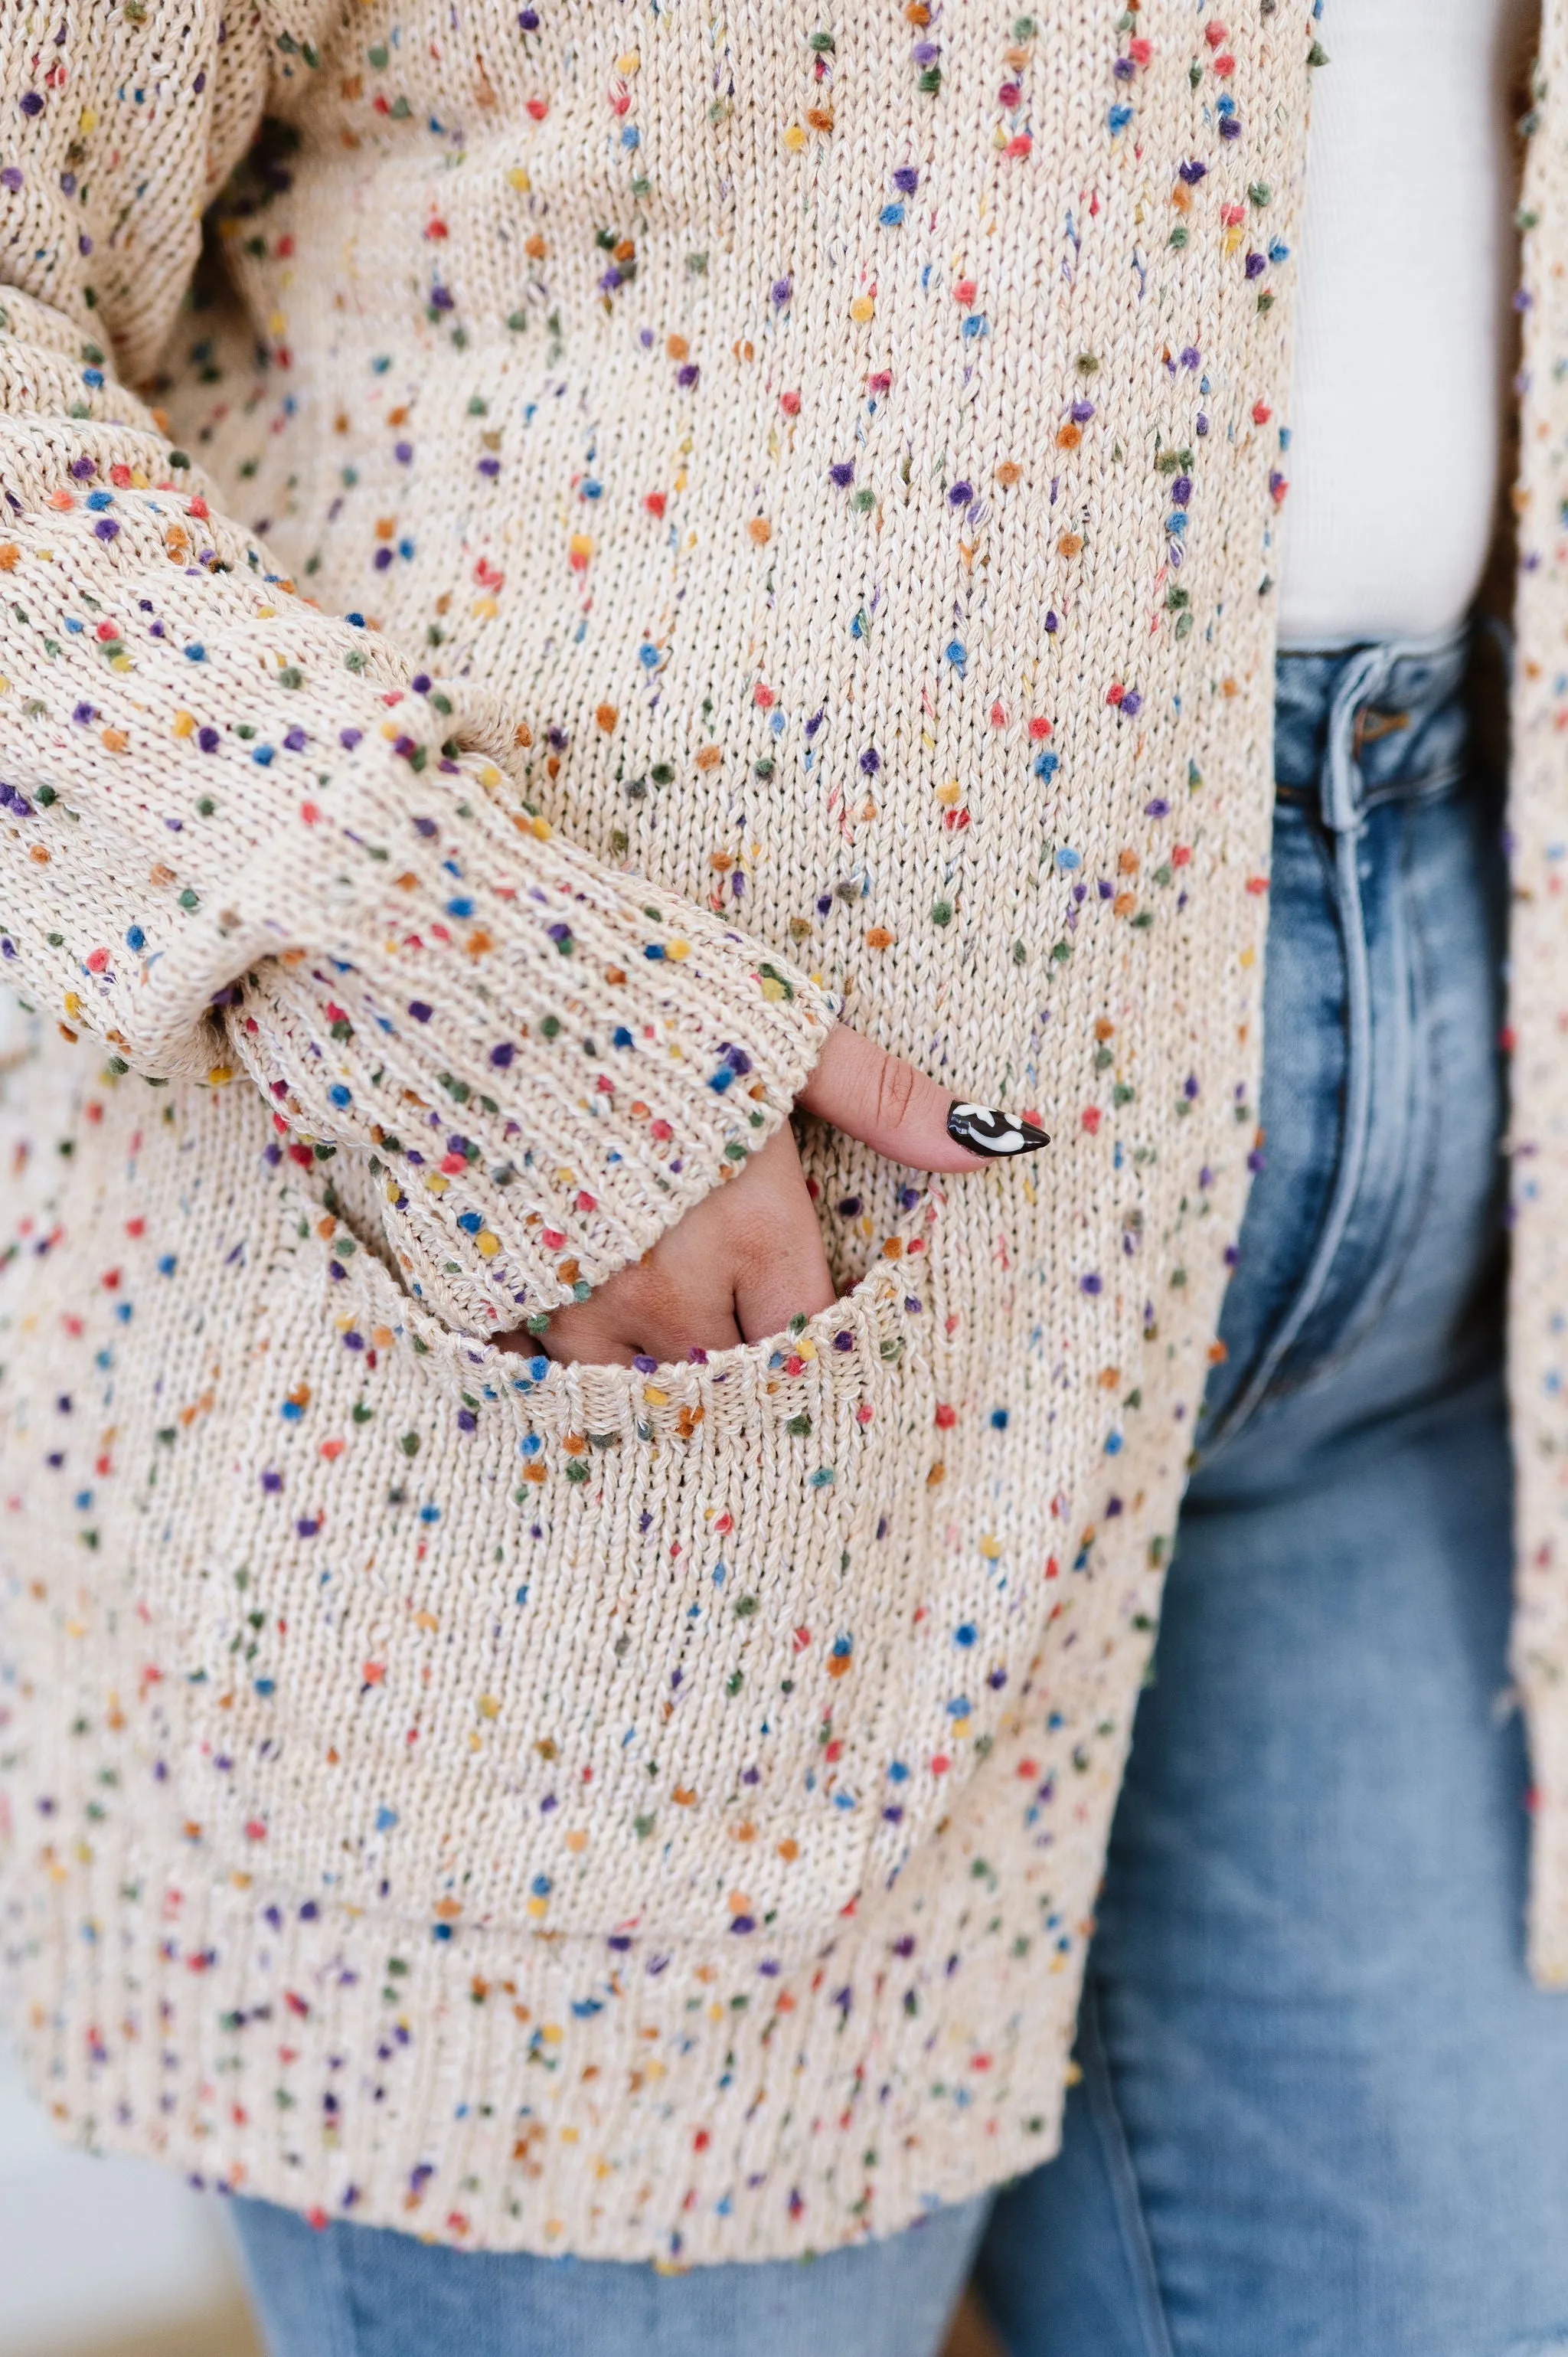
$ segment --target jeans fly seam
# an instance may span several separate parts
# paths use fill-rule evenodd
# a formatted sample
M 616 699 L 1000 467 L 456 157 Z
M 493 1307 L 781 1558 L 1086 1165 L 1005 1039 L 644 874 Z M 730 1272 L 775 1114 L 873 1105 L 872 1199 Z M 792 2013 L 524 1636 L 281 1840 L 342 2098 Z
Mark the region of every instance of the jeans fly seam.
M 1289 1312 L 1268 1346 L 1251 1380 L 1208 1443 L 1208 1455 L 1235 1436 L 1261 1404 L 1283 1360 L 1321 1298 L 1348 1225 L 1361 1180 L 1370 1115 L 1370 983 L 1358 870 L 1359 824 L 1337 834 L 1335 862 L 1341 934 L 1346 964 L 1348 1037 L 1344 1143 L 1327 1214 L 1309 1268 Z
M 1207 1443 L 1210 1455 L 1240 1429 L 1262 1402 L 1279 1367 L 1320 1298 L 1348 1221 L 1364 1159 L 1370 1105 L 1370 979 L 1359 887 L 1359 856 L 1362 821 L 1354 742 L 1357 713 L 1391 666 L 1392 650 L 1372 647 L 1348 668 L 1334 695 L 1319 781 L 1322 823 L 1335 836 L 1336 896 L 1346 973 L 1347 1057 L 1343 1140 L 1338 1170 L 1321 1235 L 1296 1299 L 1251 1375 Z

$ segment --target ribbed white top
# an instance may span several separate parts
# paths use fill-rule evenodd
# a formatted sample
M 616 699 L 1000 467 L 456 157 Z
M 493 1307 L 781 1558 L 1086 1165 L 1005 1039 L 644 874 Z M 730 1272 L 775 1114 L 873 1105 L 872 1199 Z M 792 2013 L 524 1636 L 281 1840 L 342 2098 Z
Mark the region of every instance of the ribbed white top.
M 1512 337 L 1508 310 L 1515 280 L 1516 68 L 1534 28 L 1533 0 L 1328 0 L 1320 28 L 1331 62 L 1316 76 L 1304 214 L 1291 438 L 1284 463 L 1292 484 L 1282 584 L 1282 641 L 1295 645 L 1427 632 L 1458 620 L 1475 594 L 1491 537 Z

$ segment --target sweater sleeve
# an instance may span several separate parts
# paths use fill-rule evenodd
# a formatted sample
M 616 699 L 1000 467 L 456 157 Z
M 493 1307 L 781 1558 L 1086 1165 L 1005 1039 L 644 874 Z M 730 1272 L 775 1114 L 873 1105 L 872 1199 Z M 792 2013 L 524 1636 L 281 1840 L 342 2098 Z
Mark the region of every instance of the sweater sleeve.
M 509 769 L 527 725 L 479 694 L 419 673 L 389 642 L 298 597 L 263 546 L 235 525 L 113 368 L 114 305 L 60 302 L 66 237 L 10 234 L 0 328 L 0 970 L 38 1005 L 147 1076 L 259 1090 L 272 1114 L 272 1150 L 308 1162 L 338 1151 L 370 1162 L 391 1246 L 414 1292 L 464 1331 L 493 1332 L 583 1294 L 641 1252 L 774 1132 L 810 1071 L 832 1020 L 831 1002 L 806 976 L 706 911 L 585 856 L 527 808 Z M 114 104 L 113 48 L 79 59 L 71 102 Z M 11 196 L 39 163 L 48 111 L 17 112 L 25 162 L 0 178 Z M 146 331 L 122 291 L 124 336 L 146 365 Z

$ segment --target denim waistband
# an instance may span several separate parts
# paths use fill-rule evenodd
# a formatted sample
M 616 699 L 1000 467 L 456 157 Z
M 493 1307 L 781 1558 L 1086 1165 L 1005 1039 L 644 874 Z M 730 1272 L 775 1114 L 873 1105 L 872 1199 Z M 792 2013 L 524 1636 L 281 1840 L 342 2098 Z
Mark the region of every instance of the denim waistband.
M 1323 652 L 1283 652 L 1276 671 L 1274 770 L 1277 789 L 1288 798 L 1310 795 L 1320 802 L 1323 821 L 1334 832 L 1354 831 L 1365 811 L 1380 801 L 1440 790 L 1455 782 L 1466 767 L 1470 723 L 1466 689 L 1473 630 L 1467 623 L 1429 639 L 1382 641 Z

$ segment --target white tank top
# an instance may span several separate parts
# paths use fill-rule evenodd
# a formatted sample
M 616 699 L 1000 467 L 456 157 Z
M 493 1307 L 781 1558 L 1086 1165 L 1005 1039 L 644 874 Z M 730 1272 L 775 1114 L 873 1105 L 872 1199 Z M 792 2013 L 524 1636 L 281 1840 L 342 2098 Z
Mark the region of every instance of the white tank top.
M 1540 10 L 1528 0 L 1326 0 L 1317 27 L 1330 61 L 1315 75 L 1305 204 L 1299 234 L 1300 284 L 1290 436 L 1281 465 L 1288 479 L 1281 589 L 1281 644 L 1319 646 L 1436 631 L 1460 619 L 1477 589 L 1495 520 L 1507 381 L 1515 349 L 1509 305 L 1516 282 L 1517 68 L 1529 50 Z

